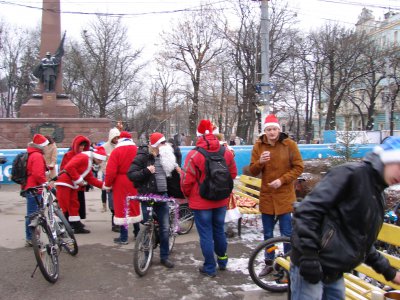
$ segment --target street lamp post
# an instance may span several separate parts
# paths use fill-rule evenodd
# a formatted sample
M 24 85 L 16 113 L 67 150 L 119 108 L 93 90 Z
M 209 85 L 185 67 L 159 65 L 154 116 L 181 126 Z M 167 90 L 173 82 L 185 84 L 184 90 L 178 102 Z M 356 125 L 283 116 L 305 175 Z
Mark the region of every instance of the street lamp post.
M 273 86 L 270 82 L 269 65 L 269 26 L 268 3 L 269 0 L 251 0 L 261 2 L 261 14 L 260 31 L 261 53 L 261 82 L 257 84 L 261 95 L 261 99 L 259 108 L 261 112 L 261 123 L 270 112 L 270 95 L 272 92 Z

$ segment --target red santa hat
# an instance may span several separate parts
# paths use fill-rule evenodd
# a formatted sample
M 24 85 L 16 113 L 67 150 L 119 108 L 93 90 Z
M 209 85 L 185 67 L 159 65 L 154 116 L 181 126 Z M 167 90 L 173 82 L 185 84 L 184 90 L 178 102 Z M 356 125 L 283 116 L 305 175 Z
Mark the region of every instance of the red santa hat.
M 119 136 L 119 140 L 118 141 L 126 139 L 132 139 L 132 137 L 130 133 L 126 131 L 121 131 Z
M 120 138 L 127 138 L 131 139 L 132 137 L 130 133 L 126 131 L 121 131 L 120 134 Z
M 279 129 L 281 128 L 278 121 L 277 117 L 273 114 L 271 114 L 266 117 L 263 127 L 263 131 L 264 130 L 269 126 L 274 126 L 279 128 Z
M 95 147 L 93 153 L 93 157 L 100 160 L 105 161 L 107 157 L 107 154 L 104 148 L 105 147 L 99 146 L 101 147 Z
M 213 133 L 213 125 L 210 120 L 202 119 L 204 120 L 201 120 L 197 128 L 197 133 L 196 131 L 197 136 L 200 136 L 208 134 Z
M 165 141 L 166 141 L 165 137 L 162 133 L 156 132 L 155 132 L 150 135 L 150 143 L 151 147 L 155 148 L 161 143 Z
M 35 134 L 33 138 L 33 144 L 36 144 L 38 146 L 43 147 L 49 144 L 49 141 L 45 138 L 46 137 L 40 134 Z

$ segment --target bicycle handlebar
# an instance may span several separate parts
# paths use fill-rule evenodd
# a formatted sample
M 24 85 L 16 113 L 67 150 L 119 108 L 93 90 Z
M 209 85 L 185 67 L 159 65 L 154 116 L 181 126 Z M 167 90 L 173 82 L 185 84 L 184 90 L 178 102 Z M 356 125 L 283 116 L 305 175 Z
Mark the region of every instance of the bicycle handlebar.
M 58 175 L 54 177 L 49 179 L 49 180 L 44 183 L 40 185 L 28 188 L 24 190 L 21 190 L 21 193 L 28 193 L 33 194 L 37 193 L 39 189 L 44 188 L 48 189 L 50 181 L 51 182 L 52 182 L 56 181 L 61 174 L 68 173 L 64 170 L 62 170 Z
M 176 203 L 176 199 L 172 197 L 167 197 L 160 195 L 156 195 L 150 194 L 148 195 L 144 195 L 128 196 L 126 199 L 129 201 L 134 200 L 142 202 L 154 202 L 158 203 L 167 202 L 171 202 Z

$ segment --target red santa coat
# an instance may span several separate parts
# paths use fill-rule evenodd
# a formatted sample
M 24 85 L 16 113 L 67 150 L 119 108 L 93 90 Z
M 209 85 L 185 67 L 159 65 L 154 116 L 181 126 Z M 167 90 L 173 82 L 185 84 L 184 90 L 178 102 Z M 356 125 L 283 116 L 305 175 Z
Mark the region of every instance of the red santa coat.
M 137 195 L 137 190 L 127 176 L 129 168 L 137 153 L 137 147 L 130 138 L 118 142 L 118 143 L 114 150 L 112 151 L 108 160 L 105 174 L 106 174 L 104 182 L 106 188 L 112 188 L 113 192 L 114 210 L 114 223 L 117 225 L 122 225 L 139 222 L 142 220 L 142 216 L 139 201 L 130 201 L 127 203 L 126 197 Z
M 65 173 L 61 174 L 55 184 L 57 187 L 57 198 L 64 213 L 69 212 L 69 221 L 80 221 L 79 212 L 79 201 L 77 201 L 77 193 L 74 191 L 79 188 L 79 183 L 85 181 L 94 186 L 102 189 L 103 182 L 94 177 L 92 172 L 93 158 L 93 152 L 89 151 L 85 151 L 75 155 L 64 167 Z
M 28 154 L 29 154 L 27 162 L 27 180 L 26 185 L 21 188 L 25 189 L 36 186 L 40 185 L 46 182 L 46 175 L 45 177 L 46 169 L 46 163 L 43 155 L 43 151 L 37 148 L 33 147 L 28 147 L 27 150 Z

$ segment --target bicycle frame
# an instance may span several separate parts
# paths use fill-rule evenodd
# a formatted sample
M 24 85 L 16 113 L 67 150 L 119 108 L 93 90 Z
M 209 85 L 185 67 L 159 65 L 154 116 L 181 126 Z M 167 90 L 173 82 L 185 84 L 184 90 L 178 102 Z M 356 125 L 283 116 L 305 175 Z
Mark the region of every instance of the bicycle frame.
M 145 206 L 148 213 L 147 219 L 144 223 L 145 227 L 140 230 L 135 243 L 133 259 L 133 263 L 135 271 L 139 276 L 144 276 L 150 267 L 153 255 L 153 250 L 157 247 L 160 238 L 159 235 L 158 225 L 155 219 L 156 215 L 154 211 L 154 205 L 158 202 L 171 202 L 175 205 L 175 199 L 156 195 L 152 195 L 148 196 L 139 196 L 127 197 L 127 202 L 130 200 L 137 200 L 143 203 L 149 203 Z M 173 247 L 177 233 L 177 227 L 176 217 L 172 221 L 171 218 L 172 214 L 170 209 L 169 218 L 171 222 L 169 228 L 169 251 L 171 251 Z

